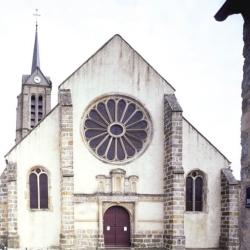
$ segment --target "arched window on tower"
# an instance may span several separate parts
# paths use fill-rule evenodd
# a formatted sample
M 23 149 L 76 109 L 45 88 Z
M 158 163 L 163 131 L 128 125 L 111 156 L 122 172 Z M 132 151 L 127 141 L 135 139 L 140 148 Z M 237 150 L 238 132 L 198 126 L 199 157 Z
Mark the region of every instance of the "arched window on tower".
M 202 171 L 198 170 L 193 170 L 195 171 L 190 172 L 187 177 L 186 180 L 186 211 L 204 211 L 204 202 L 205 204 L 204 197 L 205 197 L 204 192 L 204 174 Z
M 30 209 L 48 209 L 48 176 L 46 172 L 41 168 L 37 167 L 30 172 L 29 179 L 29 183 L 30 203 Z
M 30 114 L 30 126 L 32 129 L 35 125 L 36 113 L 36 100 L 35 95 L 32 95 L 31 98 Z
M 38 122 L 40 122 L 42 120 L 43 116 L 43 97 L 41 96 L 39 96 L 38 101 Z

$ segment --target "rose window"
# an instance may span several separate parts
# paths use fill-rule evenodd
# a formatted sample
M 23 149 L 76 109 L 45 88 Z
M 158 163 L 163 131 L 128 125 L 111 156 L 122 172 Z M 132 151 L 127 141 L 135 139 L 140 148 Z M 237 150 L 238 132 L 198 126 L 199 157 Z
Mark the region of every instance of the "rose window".
M 136 156 L 142 153 L 147 146 L 151 135 L 151 122 L 148 113 L 142 105 L 136 101 L 128 97 L 121 96 L 117 96 L 103 98 L 95 103 L 88 109 L 83 122 L 84 136 L 91 152 L 99 158 L 107 162 L 120 163 L 126 162 L 131 160 Z

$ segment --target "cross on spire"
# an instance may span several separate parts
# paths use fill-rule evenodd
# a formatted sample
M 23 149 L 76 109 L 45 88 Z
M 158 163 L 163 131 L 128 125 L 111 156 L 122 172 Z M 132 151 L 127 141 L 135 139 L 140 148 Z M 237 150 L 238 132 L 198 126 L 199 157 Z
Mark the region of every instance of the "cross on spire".
M 38 9 L 34 9 L 36 10 L 36 13 L 32 15 L 35 16 L 36 16 L 36 28 L 37 26 L 37 18 L 42 15 L 38 14 Z

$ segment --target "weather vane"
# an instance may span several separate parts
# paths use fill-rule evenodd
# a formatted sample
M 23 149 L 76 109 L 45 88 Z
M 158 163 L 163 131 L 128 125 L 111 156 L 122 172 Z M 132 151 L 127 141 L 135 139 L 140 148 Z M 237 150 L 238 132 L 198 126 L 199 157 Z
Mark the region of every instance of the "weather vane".
M 37 18 L 42 15 L 38 14 L 38 9 L 34 9 L 36 10 L 36 13 L 32 15 L 35 16 L 36 16 L 36 27 L 37 25 Z

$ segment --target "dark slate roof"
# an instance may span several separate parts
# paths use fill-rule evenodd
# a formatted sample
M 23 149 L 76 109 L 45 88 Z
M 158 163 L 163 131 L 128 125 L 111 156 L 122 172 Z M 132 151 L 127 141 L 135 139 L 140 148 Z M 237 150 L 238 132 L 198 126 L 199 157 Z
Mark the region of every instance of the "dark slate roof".
M 30 76 L 31 75 L 22 75 L 22 84 L 23 84 L 27 81 Z
M 29 84 L 27 85 L 31 84 L 34 85 L 32 84 L 38 85 L 33 82 L 33 78 L 36 74 L 37 75 L 41 77 L 41 81 L 39 85 L 49 85 L 47 86 L 52 87 L 52 83 L 49 76 L 45 76 L 42 72 L 37 66 L 34 71 L 30 75 L 24 74 L 22 76 L 22 82 L 23 86 L 25 84 Z
M 40 67 L 40 58 L 39 54 L 38 35 L 38 28 L 37 30 L 38 25 L 36 24 L 35 40 L 34 44 L 33 57 L 32 61 L 31 74 L 26 74 L 22 75 L 22 84 L 29 84 L 27 85 L 33 84 L 37 85 L 33 82 L 33 78 L 35 75 L 39 75 L 40 76 L 42 80 L 40 84 L 38 85 L 45 85 L 51 87 L 52 87 L 52 83 L 50 79 L 50 77 L 44 75 L 41 70 Z
M 37 24 L 36 27 L 35 41 L 34 45 L 33 56 L 32 64 L 31 73 L 32 74 L 37 67 L 40 68 L 40 61 L 39 52 L 38 39 Z

